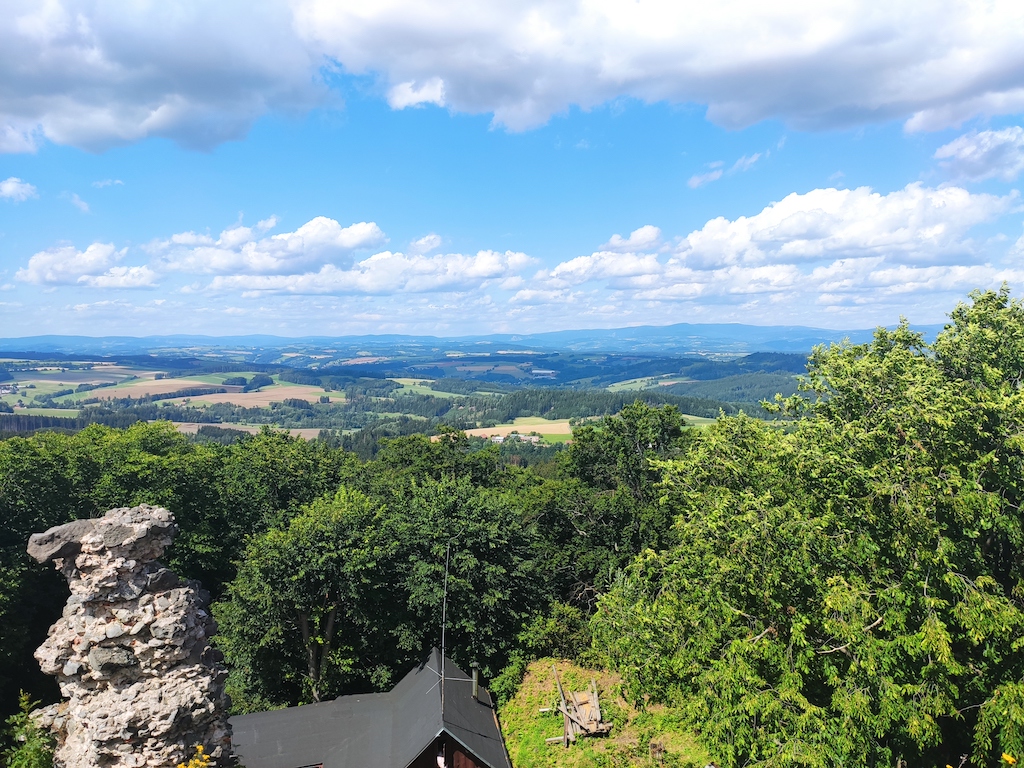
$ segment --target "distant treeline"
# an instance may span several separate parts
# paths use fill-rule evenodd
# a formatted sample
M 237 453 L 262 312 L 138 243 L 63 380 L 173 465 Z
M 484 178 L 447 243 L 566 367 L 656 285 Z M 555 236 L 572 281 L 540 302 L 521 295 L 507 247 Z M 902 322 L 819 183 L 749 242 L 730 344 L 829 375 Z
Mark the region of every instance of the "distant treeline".
M 332 368 L 314 371 L 298 369 L 285 369 L 279 375 L 279 381 L 312 386 L 318 386 L 327 391 L 343 391 L 352 396 L 384 397 L 402 386 L 388 379 L 360 376 L 353 376 Z
M 502 394 L 449 397 L 415 394 L 393 395 L 399 387 L 396 382 L 362 379 L 346 388 L 344 401 L 312 403 L 292 398 L 263 407 L 244 407 L 229 403 L 216 403 L 203 408 L 182 404 L 157 404 L 161 401 L 224 392 L 224 387 L 196 387 L 139 398 L 89 399 L 76 404 L 81 408 L 77 417 L 3 415 L 0 428 L 9 432 L 27 432 L 50 428 L 77 430 L 94 423 L 123 428 L 139 421 L 168 420 L 178 422 L 263 424 L 288 428 L 371 430 L 355 440 L 372 445 L 377 437 L 433 432 L 439 424 L 463 430 L 508 422 L 521 417 L 539 417 L 553 420 L 598 417 L 616 413 L 635 400 L 651 405 L 673 405 L 685 414 L 713 418 L 722 413 L 733 415 L 745 410 L 753 415 L 764 415 L 759 407 L 697 397 L 678 395 L 659 390 L 611 393 L 602 390 L 524 389 Z M 368 449 L 360 450 L 353 441 L 344 446 L 364 456 L 371 455 Z
M 661 389 L 666 393 L 676 395 L 712 399 L 735 403 L 755 403 L 765 400 L 772 401 L 777 393 L 787 396 L 791 395 L 797 391 L 797 378 L 793 373 L 779 372 L 758 372 L 729 376 L 724 378 L 671 385 Z
M 638 400 L 649 405 L 674 405 L 683 413 L 712 418 L 716 417 L 723 411 L 727 414 L 737 414 L 739 409 L 736 405 L 726 402 L 668 394 L 653 390 L 634 392 L 608 392 L 600 390 L 567 390 L 529 389 L 516 391 L 500 397 L 479 398 L 475 401 L 484 407 L 483 420 L 498 423 L 510 421 L 516 418 L 532 416 L 550 419 L 568 419 L 607 415 L 619 412 L 625 405 Z
M 480 381 L 473 379 L 460 379 L 447 378 L 429 382 L 430 390 L 466 395 L 470 395 L 480 392 L 506 393 L 515 391 L 515 387 L 498 382 Z

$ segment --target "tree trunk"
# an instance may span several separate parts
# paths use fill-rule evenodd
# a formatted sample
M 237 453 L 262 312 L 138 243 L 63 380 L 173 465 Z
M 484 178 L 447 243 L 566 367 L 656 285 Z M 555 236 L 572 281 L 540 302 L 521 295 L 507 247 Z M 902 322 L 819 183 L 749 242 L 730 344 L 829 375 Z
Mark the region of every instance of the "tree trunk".
M 307 656 L 308 673 L 311 684 L 311 691 L 314 701 L 320 702 L 319 685 L 319 672 L 316 655 L 316 650 L 313 644 L 309 629 L 308 615 L 301 611 L 298 615 L 300 629 Z

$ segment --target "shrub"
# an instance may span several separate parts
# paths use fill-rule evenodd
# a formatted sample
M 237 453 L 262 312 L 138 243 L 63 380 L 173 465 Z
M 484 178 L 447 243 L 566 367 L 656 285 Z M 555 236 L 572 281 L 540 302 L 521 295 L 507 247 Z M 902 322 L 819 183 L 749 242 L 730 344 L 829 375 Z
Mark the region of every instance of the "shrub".
M 54 740 L 32 716 L 31 711 L 40 702 L 32 702 L 27 693 L 21 692 L 19 699 L 19 711 L 7 719 L 9 737 L 15 744 L 3 753 L 7 768 L 52 768 Z

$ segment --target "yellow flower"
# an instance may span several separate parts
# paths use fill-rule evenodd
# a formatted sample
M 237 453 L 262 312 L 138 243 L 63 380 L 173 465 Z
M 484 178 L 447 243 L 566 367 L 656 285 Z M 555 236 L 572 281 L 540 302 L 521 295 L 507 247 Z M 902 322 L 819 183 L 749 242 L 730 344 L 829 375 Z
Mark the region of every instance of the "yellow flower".
M 1009 754 L 1004 752 L 1002 755 L 1002 760 L 1006 762 L 1009 765 L 1014 765 L 1018 762 L 1016 758 Z
M 196 745 L 194 756 L 186 763 L 179 764 L 176 768 L 210 768 L 213 762 L 212 758 L 205 753 L 205 748 L 201 745 Z

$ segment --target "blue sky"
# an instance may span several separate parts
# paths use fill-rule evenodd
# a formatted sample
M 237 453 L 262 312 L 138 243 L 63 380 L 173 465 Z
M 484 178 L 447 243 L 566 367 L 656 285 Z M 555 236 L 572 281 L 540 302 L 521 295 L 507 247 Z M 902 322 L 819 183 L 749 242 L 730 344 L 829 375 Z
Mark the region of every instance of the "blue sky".
M 38 334 L 271 333 L 289 335 L 393 332 L 455 334 L 698 322 L 736 322 L 854 328 L 895 321 L 936 322 L 973 288 L 1024 285 L 1024 210 L 1017 190 L 1024 165 L 1024 10 L 1015 3 L 942 2 L 940 12 L 910 3 L 791 3 L 781 10 L 742 0 L 719 4 L 628 2 L 381 2 L 374 5 L 308 0 L 250 5 L 16 1 L 0 35 L 0 337 Z

